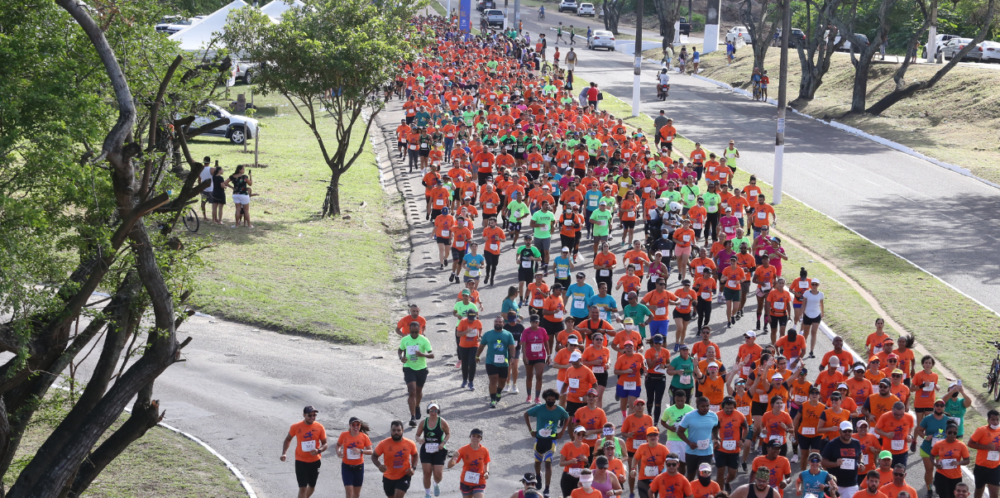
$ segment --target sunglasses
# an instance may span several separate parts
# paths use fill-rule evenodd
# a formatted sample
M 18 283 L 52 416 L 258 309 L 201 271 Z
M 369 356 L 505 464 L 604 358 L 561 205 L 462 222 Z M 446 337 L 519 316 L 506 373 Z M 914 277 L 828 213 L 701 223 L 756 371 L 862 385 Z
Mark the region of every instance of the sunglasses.
M 905 474 L 900 472 L 893 472 L 893 474 L 894 476 L 903 477 L 905 476 Z
M 679 465 L 676 463 L 667 463 L 666 466 L 669 467 L 676 467 Z

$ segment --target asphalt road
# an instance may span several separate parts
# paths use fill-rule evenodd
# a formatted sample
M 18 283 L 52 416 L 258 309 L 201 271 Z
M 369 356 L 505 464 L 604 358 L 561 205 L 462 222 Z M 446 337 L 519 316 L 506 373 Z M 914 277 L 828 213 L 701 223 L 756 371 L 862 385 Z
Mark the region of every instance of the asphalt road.
M 1000 239 L 1000 192 L 987 184 L 790 112 L 786 124 L 783 179 L 784 191 L 872 240 L 910 260 L 994 310 L 1000 310 L 1000 260 L 992 255 Z M 655 98 L 654 75 L 659 65 L 643 64 L 642 111 L 654 116 L 663 108 L 681 134 L 717 152 L 734 139 L 742 157 L 737 165 L 769 183 L 773 181 L 776 107 L 751 100 L 691 76 L 672 75 L 670 97 L 665 103 Z M 632 57 L 616 52 L 579 50 L 578 76 L 598 83 L 600 88 L 630 103 L 632 99 Z M 542 27 L 528 19 L 524 28 L 536 32 Z M 924 134 L 923 140 L 934 141 L 934 135 Z M 776 98 L 776 87 L 770 96 Z
M 195 339 L 184 351 L 185 362 L 172 367 L 157 381 L 154 396 L 166 411 L 166 422 L 202 438 L 240 468 L 260 497 L 291 496 L 296 487 L 292 462 L 278 462 L 282 441 L 291 423 L 300 420 L 303 405 L 316 405 L 332 442 L 353 415 L 370 422 L 374 442 L 387 437 L 391 420 L 407 420 L 406 390 L 392 340 L 388 345 L 342 346 L 323 341 L 274 333 L 205 317 L 191 317 L 179 332 Z M 971 182 L 885 149 L 794 117 L 790 137 L 789 190 L 822 210 L 857 205 L 851 194 L 878 197 L 879 191 L 902 192 L 903 199 L 887 197 L 879 202 L 893 202 L 894 211 L 879 209 L 904 229 L 883 221 L 879 228 L 903 238 L 902 246 L 934 253 L 936 241 L 914 244 L 947 223 L 924 215 L 928 210 L 905 200 L 908 195 L 930 205 L 937 216 L 965 216 L 977 208 L 995 230 L 998 215 L 985 207 L 994 195 Z M 449 313 L 461 286 L 449 283 L 436 264 L 437 249 L 430 239 L 430 224 L 423 220 L 420 178 L 415 174 L 400 174 L 395 183 L 405 194 L 413 248 L 409 261 L 408 300 L 421 305 L 438 358 L 433 361 L 423 401 L 439 401 L 454 433 L 453 447 L 464 445 L 473 426 L 486 430 L 485 444 L 493 458 L 488 496 L 507 496 L 516 489 L 518 476 L 532 469 L 531 442 L 521 416 L 527 407 L 520 394 L 505 397 L 497 410 L 488 410 L 485 371 L 479 369 L 477 391 L 460 390 L 461 374 L 454 367 L 452 330 L 456 322 Z M 740 167 L 767 172 L 767 136 L 774 127 L 765 114 L 772 108 L 748 103 L 689 78 L 677 77 L 668 107 L 683 133 L 717 148 L 734 135 L 744 155 Z M 582 53 L 581 73 L 617 95 L 630 95 L 628 61 L 619 53 Z M 725 362 L 733 363 L 741 333 L 753 327 L 753 305 L 749 303 L 747 317 L 727 331 L 717 311 L 712 325 Z M 508 285 L 515 284 L 512 254 L 506 245 L 497 286 L 483 289 L 484 319 L 494 318 Z M 996 263 L 985 264 L 987 250 L 961 243 L 978 236 L 966 230 L 950 232 L 959 239 L 956 251 L 976 260 L 949 263 L 952 270 L 996 273 Z M 316 497 L 342 496 L 339 465 L 332 453 L 326 457 Z M 379 473 L 367 464 L 364 497 L 382 496 Z M 936 190 L 945 195 L 920 197 L 899 182 L 912 180 L 929 186 L 937 178 Z M 446 471 L 442 497 L 458 497 L 458 471 Z M 390 134 L 402 114 L 396 101 L 382 117 Z M 846 175 L 879 181 L 883 185 L 847 184 Z M 613 421 L 621 423 L 612 396 L 605 407 Z M 922 470 L 912 467 L 911 484 L 920 491 Z M 862 228 L 879 223 L 858 212 L 856 221 Z M 815 354 L 820 357 L 831 345 L 821 337 Z M 399 319 L 403 310 L 372 309 Z M 546 372 L 545 387 L 554 387 L 554 373 Z M 419 474 L 410 496 L 421 495 Z M 659 107 L 650 101 L 643 110 L 653 111 Z M 806 362 L 815 372 L 819 359 Z M 592 266 L 587 262 L 582 269 L 592 275 Z M 857 175 L 866 166 L 874 172 Z M 905 167 L 916 170 L 896 175 Z M 414 430 L 407 428 L 406 436 L 412 438 Z M 918 214 L 922 223 L 911 223 Z

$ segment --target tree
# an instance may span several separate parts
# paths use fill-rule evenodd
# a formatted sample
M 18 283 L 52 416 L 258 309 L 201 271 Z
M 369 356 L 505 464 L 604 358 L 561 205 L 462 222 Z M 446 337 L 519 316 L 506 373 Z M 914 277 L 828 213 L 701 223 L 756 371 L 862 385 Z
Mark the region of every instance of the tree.
M 663 37 L 662 43 L 662 47 L 666 48 L 668 44 L 672 43 L 676 35 L 675 24 L 679 21 L 681 5 L 683 0 L 654 0 L 654 7 L 657 15 L 660 28 L 660 32 Z
M 399 61 L 411 60 L 417 36 L 408 21 L 427 2 L 393 3 L 387 0 L 320 0 L 303 8 L 292 8 L 285 12 L 281 23 L 275 24 L 255 8 L 243 8 L 230 13 L 223 39 L 229 49 L 261 64 L 255 78 L 262 95 L 276 92 L 285 97 L 296 113 L 312 131 L 331 174 L 322 210 L 323 217 L 340 215 L 339 181 L 366 148 L 369 130 L 377 115 L 384 107 L 384 88 L 395 80 Z M 328 145 L 321 119 L 324 113 L 333 118 L 332 147 Z M 364 131 L 359 143 L 352 143 L 352 134 L 357 126 Z
M 879 115 L 893 105 L 904 99 L 912 96 L 922 90 L 930 89 L 940 81 L 970 51 L 983 41 L 991 29 L 996 17 L 996 0 L 989 0 L 986 9 L 981 27 L 978 33 L 969 44 L 952 57 L 950 61 L 941 68 L 929 80 L 921 80 L 906 84 L 905 77 L 906 72 L 911 62 L 912 51 L 908 50 L 903 63 L 894 75 L 895 89 L 866 110 L 868 114 Z M 924 0 L 916 0 L 925 18 L 925 23 L 914 35 L 908 43 L 908 46 L 915 46 L 919 38 L 931 23 L 927 8 Z
M 157 401 L 152 399 L 154 380 L 179 357 L 183 344 L 175 334 L 186 315 L 175 312 L 191 294 L 190 269 L 198 264 L 197 245 L 186 246 L 170 232 L 181 210 L 209 184 L 194 185 L 202 166 L 191 161 L 185 138 L 171 131 L 194 119 L 174 120 L 175 113 L 195 105 L 192 95 L 205 95 L 224 75 L 225 66 L 210 72 L 184 65 L 174 46 L 151 28 L 161 13 L 154 2 L 141 0 L 91 8 L 75 0 L 58 0 L 56 4 L 9 0 L 0 7 L 0 61 L 4 66 L 0 81 L 0 241 L 0 350 L 14 355 L 0 367 L 0 475 L 9 473 L 25 429 L 31 424 L 48 391 L 90 342 L 101 346 L 97 362 L 50 435 L 16 477 L 6 497 L 47 497 L 79 496 L 109 463 L 161 419 Z M 194 173 L 184 182 L 165 174 L 174 143 L 182 147 Z M 108 430 L 134 397 L 133 414 L 109 436 Z M 105 300 L 92 301 L 93 292 L 101 287 L 113 295 Z M 82 319 L 88 321 L 81 331 L 72 325 Z
M 866 45 L 865 40 L 857 35 L 854 23 L 846 24 L 835 17 L 831 20 L 845 38 L 851 42 L 851 59 L 855 69 L 851 109 L 848 113 L 860 113 L 864 111 L 866 103 L 868 78 L 872 60 L 882 42 L 888 40 L 890 28 L 889 24 L 890 14 L 898 0 L 878 0 L 876 15 L 878 26 L 875 37 Z M 863 47 L 856 56 L 856 47 Z
M 603 20 L 605 28 L 617 36 L 619 33 L 618 28 L 621 12 L 627 0 L 604 0 L 603 6 L 604 18 Z
M 807 40 L 795 40 L 801 68 L 801 74 L 798 97 L 789 103 L 792 107 L 801 108 L 813 99 L 831 65 L 833 53 L 846 41 L 845 36 L 837 40 L 838 30 L 832 23 L 840 11 L 847 8 L 843 0 L 823 0 L 821 4 L 813 0 L 805 0 L 806 10 L 805 19 L 807 27 L 804 31 Z M 848 17 L 853 23 L 854 13 L 858 0 L 853 0 L 854 4 Z
M 751 38 L 751 47 L 754 59 L 753 67 L 763 72 L 766 53 L 775 35 L 778 23 L 776 20 L 780 19 L 783 14 L 783 2 L 779 0 L 773 3 L 769 0 L 742 0 L 740 7 L 740 17 L 746 28 Z

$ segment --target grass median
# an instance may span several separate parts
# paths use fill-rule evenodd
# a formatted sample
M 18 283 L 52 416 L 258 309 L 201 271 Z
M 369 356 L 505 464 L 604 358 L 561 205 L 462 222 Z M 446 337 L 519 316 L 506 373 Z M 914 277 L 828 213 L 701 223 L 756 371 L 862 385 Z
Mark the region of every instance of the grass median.
M 799 110 L 816 118 L 833 119 L 866 132 L 904 145 L 931 157 L 969 169 L 978 176 L 1000 184 L 1000 162 L 996 160 L 1000 119 L 1000 72 L 979 64 L 955 67 L 934 87 L 898 103 L 879 116 L 863 115 L 838 118 L 850 109 L 855 71 L 848 54 L 836 52 L 831 60 L 831 66 L 813 100 Z M 724 50 L 702 56 L 700 75 L 746 89 L 752 69 L 752 58 L 749 47 L 738 51 L 739 57 L 733 65 L 726 65 Z M 895 56 L 889 56 L 886 62 L 874 61 L 870 70 L 867 104 L 872 105 L 895 88 L 893 74 L 899 66 L 895 61 Z M 942 65 L 916 64 L 907 71 L 906 81 L 928 80 Z M 797 56 L 793 52 L 789 66 L 789 99 L 795 98 L 801 75 Z M 777 89 L 780 49 L 771 48 L 765 61 L 773 88 Z
M 786 195 L 782 204 L 775 207 L 778 222 L 776 229 L 831 263 L 871 294 L 888 314 L 915 337 L 938 361 L 965 381 L 967 391 L 984 399 L 980 386 L 996 352 L 984 342 L 993 338 L 1000 327 L 1000 317 L 926 272 L 846 228 L 829 217 Z M 877 314 L 869 303 L 848 282 L 824 265 L 816 263 L 805 253 L 786 243 L 784 247 L 789 260 L 783 264 L 783 273 L 788 279 L 797 276 L 799 267 L 806 267 L 811 277 L 820 279 L 827 296 L 825 322 L 857 351 L 864 351 L 865 338 L 873 331 Z M 652 118 L 645 114 L 631 118 L 632 107 L 606 92 L 600 107 L 619 117 L 629 116 L 624 121 L 649 136 L 654 128 Z M 680 136 L 674 142 L 675 152 L 686 155 L 695 147 L 691 140 Z M 734 186 L 748 185 L 749 174 L 740 169 L 734 177 Z M 757 182 L 768 199 L 773 198 L 771 185 Z M 574 89 L 590 85 L 588 81 L 574 77 Z M 987 406 L 997 406 L 991 400 Z
M 154 427 L 132 444 L 99 475 L 85 492 L 85 496 L 99 498 L 119 498 L 143 496 L 154 496 L 164 498 L 195 498 L 205 497 L 236 498 L 248 495 L 237 479 L 220 460 L 200 445 L 176 433 L 161 427 Z M 70 406 L 57 407 L 58 401 L 66 399 L 65 392 L 54 390 L 47 396 L 39 415 L 25 433 L 9 470 L 3 477 L 3 484 L 8 490 L 30 461 L 31 457 L 49 436 Z M 109 429 L 105 437 L 121 426 L 130 415 L 124 414 Z M 98 444 L 104 441 L 103 436 Z
M 267 168 L 253 168 L 254 182 L 251 215 L 255 229 L 232 227 L 233 213 L 231 191 L 227 192 L 226 222 L 221 226 L 202 219 L 201 229 L 191 237 L 208 237 L 215 249 L 204 255 L 209 267 L 197 277 L 198 288 L 192 302 L 206 313 L 279 331 L 319 336 L 352 343 L 384 341 L 391 326 L 388 315 L 373 311 L 391 306 L 403 295 L 401 280 L 406 268 L 405 256 L 397 252 L 391 235 L 407 230 L 401 215 L 402 199 L 389 196 L 379 184 L 379 173 L 370 144 L 341 180 L 341 206 L 344 217 L 319 218 L 330 174 L 313 135 L 283 97 L 272 96 L 255 98 L 262 126 L 260 162 Z M 217 139 L 200 139 L 192 147 L 195 157 L 209 156 L 219 161 L 227 178 L 238 164 L 253 163 L 253 154 L 243 154 L 243 148 Z M 321 116 L 321 130 L 327 138 L 333 135 L 334 117 Z M 353 145 L 363 140 L 363 130 L 356 128 L 352 136 Z M 248 91 L 248 86 L 237 86 L 233 94 Z

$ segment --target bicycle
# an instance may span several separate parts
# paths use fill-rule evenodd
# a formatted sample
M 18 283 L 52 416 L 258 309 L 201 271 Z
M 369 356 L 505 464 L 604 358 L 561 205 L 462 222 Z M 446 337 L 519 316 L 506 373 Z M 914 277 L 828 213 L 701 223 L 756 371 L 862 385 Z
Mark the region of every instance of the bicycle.
M 755 82 L 753 85 L 753 100 L 756 101 L 761 100 L 762 96 L 762 89 L 759 83 Z
M 983 388 L 987 389 L 987 393 L 993 395 L 994 401 L 1000 401 L 1000 342 L 994 341 L 987 341 L 987 344 L 994 346 L 997 350 L 997 355 L 994 359 L 987 374 L 987 382 L 983 384 Z
M 185 227 L 189 232 L 193 233 L 197 232 L 200 226 L 200 220 L 196 210 L 192 208 L 188 208 L 187 212 L 182 214 L 182 221 Z
M 545 12 L 543 11 L 539 11 L 538 14 L 538 20 L 541 21 L 545 20 Z

